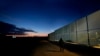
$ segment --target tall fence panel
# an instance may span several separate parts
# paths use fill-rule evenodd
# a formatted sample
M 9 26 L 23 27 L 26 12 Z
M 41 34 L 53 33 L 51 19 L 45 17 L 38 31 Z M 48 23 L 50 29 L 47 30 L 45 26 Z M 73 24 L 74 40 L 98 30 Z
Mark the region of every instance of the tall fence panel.
M 86 17 L 84 17 L 80 19 L 77 21 L 77 40 L 78 38 L 77 42 L 79 43 L 88 45 L 88 36 L 87 32 L 88 34 L 87 29 L 87 24 Z
M 77 21 L 77 31 L 87 31 L 87 26 L 86 17 L 84 17 L 80 19 Z
M 97 12 L 91 14 L 87 16 L 88 20 L 88 24 L 89 30 L 98 29 L 100 29 L 100 9 L 99 11 L 95 11 Z
M 89 34 L 90 45 L 96 45 L 100 44 L 100 9 L 99 11 L 95 11 L 97 12 L 91 14 L 87 16 L 88 22 Z
M 72 22 L 74 23 L 70 24 L 70 38 L 72 42 L 77 42 L 76 39 L 76 33 L 77 35 L 76 30 L 76 22 Z
M 77 39 L 78 43 L 88 45 L 88 38 L 87 31 L 81 31 L 83 32 L 78 32 L 77 34 L 77 38 L 78 40 Z

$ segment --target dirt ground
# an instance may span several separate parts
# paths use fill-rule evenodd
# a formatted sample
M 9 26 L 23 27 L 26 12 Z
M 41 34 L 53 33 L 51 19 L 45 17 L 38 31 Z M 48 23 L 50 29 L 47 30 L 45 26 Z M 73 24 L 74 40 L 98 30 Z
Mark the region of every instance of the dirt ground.
M 41 46 L 38 47 L 35 51 L 36 52 L 33 52 L 32 56 L 80 56 L 80 55 L 69 51 L 65 49 L 64 48 L 64 52 L 60 51 L 60 50 L 59 46 L 53 44 L 45 41 L 41 41 Z

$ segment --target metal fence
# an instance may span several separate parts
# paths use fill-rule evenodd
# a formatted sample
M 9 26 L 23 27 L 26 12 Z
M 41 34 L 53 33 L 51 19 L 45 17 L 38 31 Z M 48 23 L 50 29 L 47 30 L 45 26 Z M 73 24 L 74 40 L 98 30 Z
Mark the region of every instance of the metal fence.
M 49 39 L 52 41 L 59 40 L 61 37 L 65 42 L 69 41 L 81 44 L 90 45 L 91 46 L 95 45 L 99 45 L 100 43 L 100 10 L 97 11 L 91 14 L 76 21 L 72 23 L 61 28 L 50 34 L 48 35 L 50 35 Z

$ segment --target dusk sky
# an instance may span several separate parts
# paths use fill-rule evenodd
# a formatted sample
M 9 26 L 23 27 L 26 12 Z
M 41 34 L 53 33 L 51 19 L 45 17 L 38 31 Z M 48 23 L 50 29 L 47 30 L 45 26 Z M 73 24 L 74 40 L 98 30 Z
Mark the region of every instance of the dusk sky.
M 40 33 L 49 33 L 57 29 L 74 21 L 80 18 L 81 17 L 85 16 L 95 11 L 100 9 L 100 1 L 98 0 L 0 0 L 0 21 L 6 22 L 12 24 L 17 25 L 15 26 L 24 28 L 28 29 L 31 29 Z

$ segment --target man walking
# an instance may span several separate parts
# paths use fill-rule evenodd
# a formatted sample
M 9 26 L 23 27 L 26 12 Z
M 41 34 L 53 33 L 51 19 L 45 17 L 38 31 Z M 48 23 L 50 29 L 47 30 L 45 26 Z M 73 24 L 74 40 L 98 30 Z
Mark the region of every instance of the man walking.
M 61 37 L 59 41 L 60 51 L 63 52 L 64 52 L 64 42 Z

